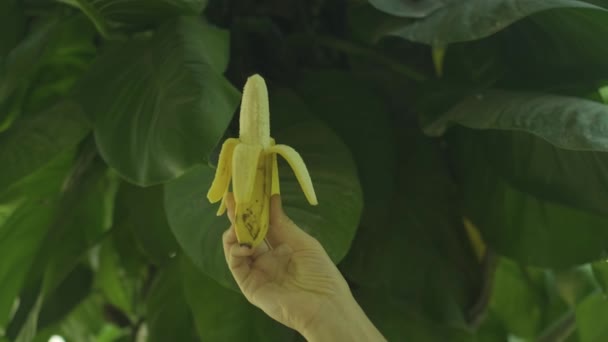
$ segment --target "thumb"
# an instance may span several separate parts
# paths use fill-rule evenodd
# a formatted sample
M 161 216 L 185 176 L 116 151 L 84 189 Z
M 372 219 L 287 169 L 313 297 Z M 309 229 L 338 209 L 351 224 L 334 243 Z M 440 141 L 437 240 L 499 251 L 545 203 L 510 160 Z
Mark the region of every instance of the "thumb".
M 270 210 L 270 225 L 267 237 L 272 246 L 277 246 L 284 243 L 292 245 L 295 247 L 305 247 L 318 242 L 311 236 L 299 227 L 287 216 L 283 210 L 282 203 L 280 195 L 274 195 L 271 197 Z

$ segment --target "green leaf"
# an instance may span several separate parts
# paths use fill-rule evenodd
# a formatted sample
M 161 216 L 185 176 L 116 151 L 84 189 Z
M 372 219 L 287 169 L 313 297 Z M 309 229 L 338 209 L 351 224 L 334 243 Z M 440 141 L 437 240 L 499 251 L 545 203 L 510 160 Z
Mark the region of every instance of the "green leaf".
M 239 290 L 228 269 L 220 242 L 223 233 L 229 226 L 228 218 L 215 216 L 217 209 L 210 205 L 205 196 L 214 176 L 214 170 L 202 166 L 198 166 L 176 180 L 165 185 L 165 204 L 167 215 L 172 231 L 181 247 L 199 268 L 219 282 L 224 286 Z
M 146 323 L 149 330 L 149 342 L 182 341 L 199 341 L 194 323 L 194 319 L 190 307 L 190 303 L 186 299 L 182 283 L 182 275 L 178 259 L 173 262 L 162 269 L 151 287 L 146 302 Z M 230 325 L 226 321 L 223 326 Z
M 592 264 L 592 268 L 593 274 L 596 280 L 600 287 L 607 296 L 608 294 L 608 261 L 602 260 Z
M 465 189 L 465 211 L 481 232 L 487 243 L 501 253 L 524 263 L 541 266 L 566 267 L 598 259 L 605 255 L 608 245 L 607 219 L 589 210 L 581 210 L 561 203 L 556 199 L 566 199 L 566 194 L 578 199 L 594 199 L 603 196 L 601 191 L 594 190 L 594 194 L 586 195 L 573 186 L 578 182 L 584 184 L 585 178 L 595 174 L 600 175 L 600 157 L 583 153 L 556 149 L 547 143 L 524 133 L 506 133 L 457 130 L 450 138 L 454 158 Z M 505 176 L 510 171 L 500 169 L 512 161 L 518 161 L 519 165 L 513 169 L 522 169 L 521 179 L 529 181 L 527 186 L 513 182 Z M 536 195 L 532 190 L 544 187 L 544 196 Z M 508 148 L 518 152 L 512 155 Z M 598 160 L 598 164 L 588 162 Z
M 180 178 L 165 185 L 165 204 L 167 215 L 172 231 L 181 247 L 189 258 L 191 258 L 198 268 L 226 287 L 230 287 L 238 292 L 238 288 L 227 266 L 221 243 L 223 232 L 230 226 L 227 217 L 216 217 L 217 209 L 208 203 L 205 195 L 214 177 L 214 170 L 203 166 L 197 166 Z
M 131 318 L 134 318 L 136 310 L 135 306 L 136 302 L 136 294 L 140 285 L 137 278 L 122 268 L 120 257 L 111 240 L 107 240 L 101 245 L 98 257 L 99 261 L 95 282 L 97 287 L 101 292 L 109 304 L 123 312 Z
M 0 103 L 6 101 L 14 90 L 33 74 L 35 70 L 34 66 L 37 61 L 44 56 L 47 51 L 49 40 L 53 31 L 57 25 L 57 20 L 53 18 L 44 22 L 36 27 L 33 31 L 15 47 L 13 48 L 0 66 L 0 75 L 3 75 L 0 79 Z
M 163 188 L 162 186 L 154 186 L 145 188 L 141 188 L 127 183 L 122 183 L 117 195 L 116 210 L 116 230 L 127 229 L 132 236 L 136 245 L 147 258 L 157 266 L 161 266 L 170 261 L 179 249 L 177 242 L 170 228 L 165 214 Z
M 28 289 L 35 284 L 36 292 L 29 297 L 38 298 L 29 302 L 20 304 L 18 313 L 28 318 L 11 323 L 11 328 L 15 335 L 32 334 L 36 329 L 38 317 L 38 311 L 46 307 L 48 299 L 57 288 L 86 255 L 87 251 L 97 243 L 110 225 L 113 200 L 116 190 L 116 179 L 109 175 L 106 168 L 96 156 L 95 152 L 84 147 L 71 172 L 70 176 L 63 185 L 63 193 L 55 215 L 45 231 L 40 233 L 40 238 L 44 238 L 44 243 L 40 243 L 38 249 L 35 253 L 36 259 L 28 275 Z
M 578 335 L 581 342 L 587 342 L 602 341 L 608 339 L 608 328 L 605 323 L 605 319 L 608 315 L 608 301 L 604 295 L 597 293 L 586 298 L 576 309 L 576 318 Z
M 202 11 L 208 0 L 58 0 L 79 8 L 84 12 L 95 25 L 102 35 L 108 38 L 113 38 L 118 34 L 113 30 L 134 31 L 152 28 L 156 25 L 173 18 L 182 15 L 198 15 Z
M 375 7 L 387 13 L 403 17 L 423 18 L 442 8 L 449 6 L 451 2 L 457 2 L 453 0 L 425 0 L 421 1 L 415 0 L 368 0 Z
M 503 47 L 500 51 L 504 59 L 510 63 L 513 72 L 508 75 L 510 82 L 520 88 L 538 89 L 539 85 L 550 91 L 559 86 L 572 86 L 577 83 L 593 86 L 594 83 L 605 79 L 608 69 L 605 63 L 605 57 L 608 52 L 608 48 L 604 44 L 600 44 L 602 36 L 608 34 L 608 28 L 605 24 L 608 17 L 608 11 L 569 9 L 559 9 L 561 10 L 546 11 L 523 20 L 502 33 L 500 41 Z M 527 75 L 523 79 L 520 75 Z
M 83 265 L 79 265 L 70 272 L 70 273 L 54 291 L 48 295 L 42 308 L 38 320 L 38 325 L 40 329 L 55 323 L 59 322 L 83 301 L 89 294 L 92 289 L 93 279 L 93 273 L 91 269 Z
M 4 165 L 0 170 L 0 189 L 3 189 L 38 170 L 47 164 L 61 153 L 74 148 L 86 135 L 90 130 L 90 126 L 80 108 L 77 104 L 70 102 L 62 102 L 42 113 L 18 121 L 7 131 L 0 133 L 0 165 Z
M 126 335 L 126 330 L 119 330 L 119 328 L 105 321 L 110 317 L 104 309 L 104 304 L 100 295 L 93 293 L 83 301 L 62 323 L 57 334 L 64 337 L 68 341 L 85 341 L 89 342 L 116 341 L 117 335 Z M 100 339 L 105 334 L 110 334 L 115 338 L 102 340 Z
M 354 164 L 347 148 L 337 136 L 323 124 L 312 118 L 307 113 L 303 104 L 286 92 L 271 89 L 271 126 L 277 143 L 290 145 L 300 153 L 308 168 L 319 200 L 319 206 L 309 206 L 293 173 L 286 164 L 280 163 L 279 168 L 282 200 L 285 211 L 298 225 L 320 241 L 334 262 L 340 261 L 348 251 L 359 221 L 362 205 L 361 191 Z M 165 185 L 165 206 L 171 228 L 182 248 L 200 269 L 223 285 L 238 289 L 227 267 L 221 244 L 221 234 L 230 226 L 226 217 L 216 217 L 217 205 L 210 205 L 206 199 L 206 194 L 216 171 L 207 167 L 196 167 L 179 179 Z
M 545 299 L 543 289 L 542 271 L 535 269 L 528 269 L 506 258 L 500 258 L 495 272 L 493 283 L 492 296 L 490 301 L 489 310 L 498 322 L 499 322 L 511 333 L 524 338 L 533 339 L 537 337 L 543 326 L 543 311 L 545 307 Z
M 516 21 L 538 12 L 561 8 L 572 8 L 601 9 L 593 5 L 578 0 L 555 0 L 539 1 L 517 0 L 470 0 L 468 1 L 453 1 L 436 10 L 425 17 L 411 23 L 407 23 L 402 27 L 391 32 L 391 34 L 416 42 L 424 43 L 435 46 L 444 46 L 451 43 L 474 40 L 486 37 L 503 29 Z M 383 3 L 392 4 L 391 13 L 397 15 L 401 12 L 394 6 L 402 0 L 384 0 Z M 422 4 L 432 4 L 432 2 L 426 1 Z M 388 5 L 384 5 L 383 9 L 389 9 Z
M 24 283 L 28 273 L 34 263 L 36 255 L 42 244 L 46 233 L 53 219 L 58 203 L 60 188 L 72 162 L 72 154 L 66 153 L 55 159 L 44 168 L 26 178 L 17 186 L 2 194 L 0 200 L 0 206 L 8 209 L 0 227 L 0 247 L 3 251 L 0 263 L 0 328 L 4 328 L 10 318 L 14 302 Z
M 441 79 L 426 83 L 435 86 L 439 86 L 439 91 L 447 91 L 447 95 L 460 92 L 463 95 L 471 95 L 473 89 L 482 89 L 486 87 L 491 86 L 499 82 L 512 72 L 509 68 L 509 60 L 504 51 L 504 41 L 496 37 L 463 43 L 453 44 L 448 47 L 444 58 L 444 74 Z M 438 91 L 434 89 L 430 91 L 422 93 L 429 97 L 426 101 L 437 101 Z M 439 104 L 446 104 L 442 100 Z M 462 100 L 463 96 L 456 100 Z
M 373 6 L 367 3 L 362 3 L 357 6 L 355 5 L 349 7 L 348 12 L 348 19 L 349 29 L 353 39 L 370 44 L 377 44 L 387 33 L 404 26 L 404 24 L 409 23 L 414 19 L 398 17 L 392 16 L 384 12 L 374 10 Z
M 248 302 L 242 294 L 231 291 L 223 287 L 212 279 L 201 272 L 186 258 L 182 256 L 180 266 L 185 297 L 191 308 L 200 338 L 204 341 L 286 341 L 293 340 L 296 333 L 292 330 L 271 319 L 265 313 Z
M 487 157 L 497 173 L 509 181 L 517 188 L 543 199 L 608 216 L 608 208 L 604 205 L 608 199 L 608 192 L 602 190 L 602 186 L 608 183 L 608 175 L 603 171 L 608 165 L 608 140 L 605 133 L 608 129 L 608 106 L 592 101 L 568 97 L 490 92 L 488 98 L 466 100 L 452 109 L 437 121 L 453 121 L 467 127 L 486 130 L 491 129 L 502 130 L 498 132 L 473 134 L 479 138 L 477 143 L 489 146 Z
M 117 188 L 117 180 L 97 157 L 95 151 L 88 150 L 81 154 L 66 184 L 67 191 L 63 194 L 59 210 L 50 229 L 47 234 L 45 247 L 39 251 L 39 262 L 44 265 L 44 282 L 43 292 L 52 291 L 65 277 L 86 255 L 89 250 L 99 242 L 111 225 L 114 200 Z M 58 250 L 56 246 L 63 246 Z
M 39 38 L 45 41 L 33 42 L 34 46 L 30 47 L 31 51 L 25 48 L 20 53 L 26 57 L 26 61 L 20 61 L 31 73 L 31 79 L 23 78 L 23 72 L 17 76 L 23 83 L 27 82 L 25 96 L 22 110 L 24 115 L 50 107 L 67 95 L 77 81 L 89 67 L 97 53 L 97 47 L 95 43 L 95 30 L 86 19 L 80 16 L 69 16 L 67 17 L 59 17 L 60 21 L 55 25 L 51 27 L 46 35 Z M 35 58 L 36 48 L 40 50 L 40 56 L 27 64 L 27 58 Z M 17 54 L 14 58 L 20 58 Z M 41 45 L 36 47 L 36 43 Z
M 5 0 L 0 3 L 0 69 L 6 54 L 20 41 L 26 30 L 26 18 L 24 14 L 21 2 L 17 0 Z
M 400 152 L 395 157 L 396 164 L 393 173 L 398 176 L 392 193 L 387 196 L 391 201 L 386 214 L 360 228 L 348 256 L 341 265 L 346 277 L 357 285 L 387 293 L 408 302 L 409 308 L 435 321 L 463 327 L 468 319 L 468 311 L 475 303 L 481 282 L 481 266 L 475 259 L 458 211 L 458 199 L 439 145 L 416 131 L 414 123 L 399 123 L 399 136 L 395 150 Z M 394 267 L 398 263 L 398 272 Z
M 443 134 L 450 124 L 456 123 L 469 128 L 480 129 L 495 129 L 525 131 L 538 136 L 561 148 L 573 150 L 596 151 L 608 151 L 608 139 L 606 135 L 608 128 L 608 106 L 597 102 L 579 98 L 537 93 L 523 93 L 495 90 L 488 90 L 469 97 L 459 103 L 439 117 L 423 117 L 424 129 L 427 134 L 437 136 Z
M 76 80 L 88 66 L 94 56 L 96 49 L 93 44 L 94 30 L 85 18 L 77 16 L 50 16 L 32 24 L 31 33 L 14 48 L 7 57 L 4 65 L 0 64 L 0 132 L 6 130 L 17 117 L 47 110 L 58 102 L 71 88 Z
M 354 291 L 354 295 L 366 314 L 388 341 L 449 341 L 460 342 L 471 341 L 472 336 L 464 330 L 453 328 L 443 325 L 439 325 L 416 312 L 410 307 L 408 302 L 380 291 L 365 289 L 359 289 Z
M 573 308 L 588 296 L 597 290 L 597 285 L 594 280 L 593 271 L 589 264 L 567 269 L 552 270 L 551 274 L 554 278 L 555 287 L 562 300 L 570 307 Z
M 329 129 L 321 123 L 314 120 L 304 122 L 286 127 L 273 126 L 277 128 L 274 137 L 278 143 L 289 145 L 299 152 L 306 164 L 312 179 L 319 202 L 319 206 L 310 206 L 305 199 L 297 179 L 286 163 L 280 161 L 279 169 L 283 207 L 287 215 L 304 230 L 320 241 L 331 258 L 336 263 L 343 259 L 349 249 L 358 226 L 363 205 L 361 188 L 354 163 L 349 150 L 339 138 Z M 275 104 L 274 111 L 276 115 L 288 116 L 290 112 L 291 105 L 280 106 L 279 100 L 270 102 Z M 313 141 L 310 136 L 315 136 Z
M 380 97 L 365 85 L 364 81 L 346 72 L 334 70 L 333 71 L 311 72 L 304 74 L 297 87 L 298 91 L 307 108 L 336 132 L 349 148 L 357 165 L 357 169 L 365 199 L 364 220 L 366 214 L 377 215 L 385 215 L 390 199 L 390 194 L 394 186 L 394 140 L 391 128 L 391 120 L 388 110 Z
M 96 140 L 101 154 L 111 167 L 115 168 L 120 175 L 137 185 L 150 185 L 167 181 L 179 176 L 195 165 L 207 162 L 209 155 L 226 129 L 238 102 L 238 93 L 221 74 L 226 66 L 228 45 L 226 32 L 201 22 L 199 18 L 183 17 L 165 25 L 150 39 L 129 41 L 112 47 L 96 61 L 80 83 L 74 96 L 94 119 Z
M 464 100 L 441 116 L 433 118 L 430 114 L 426 119 L 425 130 L 432 135 L 441 134 L 449 123 L 456 123 L 476 130 L 459 129 L 449 137 L 454 149 L 455 162 L 465 186 L 465 205 L 467 213 L 479 228 L 489 244 L 501 253 L 523 262 L 537 265 L 562 267 L 599 259 L 608 248 L 608 232 L 605 228 L 608 212 L 605 205 L 608 197 L 603 185 L 608 183 L 608 177 L 603 170 L 608 166 L 607 142 L 605 138 L 604 118 L 608 113 L 608 107 L 599 103 L 573 97 L 500 91 L 486 91 Z
M 83 265 L 78 265 L 55 290 L 45 295 L 40 292 L 40 284 L 33 284 L 33 286 L 20 294 L 19 301 L 19 309 L 16 314 L 7 330 L 7 336 L 17 341 L 31 341 L 33 336 L 38 335 L 37 332 L 60 322 L 90 294 L 93 276 L 91 269 Z

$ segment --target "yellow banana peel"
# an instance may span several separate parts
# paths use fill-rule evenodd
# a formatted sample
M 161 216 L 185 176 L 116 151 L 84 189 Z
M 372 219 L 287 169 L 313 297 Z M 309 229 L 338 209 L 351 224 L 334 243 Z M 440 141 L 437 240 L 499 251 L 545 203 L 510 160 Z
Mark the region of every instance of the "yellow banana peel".
M 243 93 L 240 114 L 240 127 L 239 138 L 230 138 L 223 143 L 215 176 L 207 195 L 208 200 L 212 203 L 221 202 L 217 215 L 222 215 L 226 209 L 224 201 L 231 184 L 235 200 L 235 229 L 239 244 L 254 247 L 260 244 L 265 238 L 269 228 L 270 214 L 270 196 L 280 193 L 277 154 L 285 159 L 294 172 L 308 202 L 312 205 L 318 204 L 311 178 L 304 162 L 298 152 L 289 146 L 277 144 L 270 135 L 269 105 L 267 88 L 264 79 L 258 75 L 252 75 L 246 82 Z

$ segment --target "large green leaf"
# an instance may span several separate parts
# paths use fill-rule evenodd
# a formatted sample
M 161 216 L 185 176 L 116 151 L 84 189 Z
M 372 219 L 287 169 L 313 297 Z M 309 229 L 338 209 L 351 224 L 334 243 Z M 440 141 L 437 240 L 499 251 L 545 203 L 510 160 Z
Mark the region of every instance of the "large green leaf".
M 420 18 L 425 17 L 442 8 L 449 5 L 452 2 L 456 2 L 453 0 L 425 0 L 421 1 L 415 0 L 368 0 L 372 5 L 381 10 L 390 14 L 405 17 L 409 17 Z
M 199 341 L 195 327 L 194 320 L 190 307 L 193 303 L 188 301 L 182 283 L 183 274 L 179 264 L 179 260 L 173 260 L 173 262 L 162 269 L 155 280 L 150 289 L 146 301 L 146 323 L 149 330 L 149 342 L 182 341 Z M 204 291 L 203 287 L 203 283 L 199 284 L 190 284 L 195 286 L 194 291 Z M 226 321 L 222 326 L 229 326 L 231 322 Z M 192 272 L 199 272 L 197 269 Z M 196 287 L 200 284 L 200 288 Z
M 57 211 L 45 232 L 40 233 L 45 242 L 38 247 L 35 260 L 28 275 L 27 289 L 35 285 L 36 291 L 28 297 L 35 298 L 28 303 L 20 303 L 18 315 L 11 324 L 11 330 L 14 336 L 30 335 L 36 331 L 39 311 L 44 312 L 48 305 L 53 305 L 53 301 L 47 302 L 58 287 L 86 255 L 87 251 L 98 243 L 104 232 L 110 226 L 112 206 L 116 187 L 116 178 L 109 175 L 105 166 L 96 156 L 94 151 L 84 148 L 71 171 L 70 176 L 63 185 L 63 193 L 57 207 Z
M 562 10 L 546 11 L 530 17 L 514 25 L 500 35 L 502 47 L 500 51 L 505 60 L 511 65 L 513 72 L 508 75 L 511 84 L 527 88 L 539 85 L 548 90 L 565 85 L 572 87 L 573 83 L 592 84 L 606 78 L 608 71 L 605 61 L 605 57 L 608 53 L 608 47 L 601 43 L 601 37 L 608 34 L 608 28 L 605 24 L 608 17 L 608 12 L 594 10 L 560 9 Z
M 204 23 L 197 17 L 183 17 L 163 26 L 151 39 L 130 41 L 112 47 L 96 61 L 79 85 L 75 95 L 95 121 L 95 135 L 99 150 L 105 160 L 125 178 L 138 185 L 148 185 L 164 182 L 179 176 L 196 164 L 204 163 L 224 132 L 237 105 L 238 93 L 221 74 L 226 67 L 228 46 L 226 32 Z
M 529 134 L 494 131 L 479 131 L 458 129 L 449 137 L 455 161 L 464 186 L 465 210 L 472 220 L 479 228 L 488 244 L 501 253 L 525 263 L 541 266 L 563 267 L 599 259 L 604 256 L 608 245 L 608 219 L 593 209 L 600 207 L 597 201 L 605 195 L 605 191 L 598 187 L 603 183 L 597 183 L 592 193 L 587 194 L 577 188 L 577 184 L 585 184 L 586 178 L 602 175 L 602 160 L 606 156 L 583 152 L 568 151 L 555 148 L 546 142 Z M 511 170 L 522 170 L 514 175 Z
M 74 15 L 60 18 L 56 24 L 51 26 L 46 34 L 38 37 L 38 41 L 32 42 L 30 48 L 21 47 L 19 55 L 10 55 L 16 59 L 24 57 L 25 60 L 13 61 L 16 66 L 26 68 L 31 74 L 31 79 L 22 77 L 28 73 L 15 69 L 11 75 L 17 74 L 20 81 L 27 84 L 22 110 L 24 116 L 31 112 L 36 112 L 49 107 L 64 97 L 88 68 L 96 56 L 97 52 L 94 27 L 84 17 Z M 41 55 L 36 57 L 36 49 L 42 49 L 37 52 Z
M 228 290 L 203 273 L 185 257 L 181 257 L 180 267 L 181 278 L 186 300 L 191 309 L 200 338 L 204 341 L 224 341 L 228 342 L 247 341 L 289 341 L 294 339 L 296 333 L 292 330 L 269 318 L 265 313 L 248 302 L 242 294 Z
M 297 87 L 298 93 L 305 102 L 307 108 L 339 135 L 352 152 L 360 179 L 365 201 L 365 206 L 362 221 L 373 220 L 379 216 L 386 215 L 386 210 L 394 184 L 394 140 L 391 130 L 391 122 L 388 110 L 380 97 L 365 85 L 362 79 L 357 78 L 352 75 L 342 71 L 334 70 L 304 74 Z
M 271 91 L 271 110 L 273 135 L 278 143 L 290 145 L 300 153 L 308 168 L 319 200 L 319 205 L 315 207 L 308 204 L 293 173 L 286 164 L 281 163 L 279 167 L 283 205 L 287 214 L 301 227 L 319 240 L 323 245 L 332 259 L 337 262 L 343 258 L 349 248 L 358 224 L 362 206 L 361 191 L 354 164 L 347 148 L 333 132 L 306 113 L 305 107 L 288 93 L 281 91 Z M 216 217 L 217 205 L 208 204 L 205 196 L 213 178 L 215 170 L 205 167 L 196 167 L 179 179 L 165 185 L 165 205 L 170 225 L 179 243 L 186 253 L 200 269 L 224 285 L 237 289 L 232 277 L 227 268 L 221 244 L 221 235 L 228 228 L 229 223 L 226 217 Z
M 130 31 L 146 29 L 180 15 L 198 15 L 202 11 L 208 0 L 58 0 L 79 8 L 84 12 L 95 25 L 102 35 L 106 36 L 106 38 L 113 38 L 120 34 L 114 30 L 123 30 Z
M 207 202 L 206 193 L 214 176 L 214 170 L 204 166 L 197 166 L 183 176 L 165 186 L 165 204 L 167 216 L 173 233 L 181 247 L 199 268 L 219 282 L 224 286 L 239 290 L 227 267 L 221 244 L 222 234 L 230 225 L 226 217 L 217 217 L 215 213 L 218 210 Z
M 149 260 L 156 265 L 161 266 L 172 258 L 179 251 L 179 247 L 175 238 L 168 224 L 164 208 L 163 186 L 155 186 L 144 188 L 139 187 L 126 183 L 122 183 L 117 195 L 116 210 L 116 229 L 126 229 L 133 238 L 136 245 Z
M 423 117 L 424 131 L 430 135 L 442 135 L 449 125 L 454 123 L 476 129 L 495 129 L 525 131 L 536 135 L 561 148 L 573 150 L 600 151 L 608 151 L 608 141 L 606 137 L 608 130 L 608 106 L 600 103 L 580 98 L 537 93 L 524 93 L 495 90 L 487 90 L 467 98 L 439 117 Z
M 0 70 L 5 57 L 5 56 L 19 41 L 25 32 L 26 28 L 26 17 L 25 17 L 21 2 L 17 0 L 5 0 L 0 3 Z
M 608 294 L 608 260 L 602 260 L 592 264 L 592 268 L 593 274 L 598 284 L 605 294 Z
M 481 265 L 474 259 L 458 210 L 458 200 L 438 143 L 417 133 L 414 123 L 403 123 L 399 127 L 408 126 L 412 128 L 399 130 L 397 164 L 393 174 L 399 175 L 392 192 L 388 196 L 391 200 L 387 215 L 378 217 L 360 228 L 348 256 L 341 265 L 345 275 L 357 285 L 387 293 L 406 302 L 415 311 L 435 321 L 461 326 L 470 318 L 468 311 L 473 306 L 481 284 Z
M 396 297 L 381 291 L 366 289 L 359 289 L 354 291 L 355 297 L 367 315 L 388 341 L 448 341 L 459 342 L 472 341 L 472 336 L 463 329 L 458 329 L 445 326 L 439 325 L 418 313 L 409 306 L 408 302 Z
M 543 312 L 545 305 L 545 300 L 542 284 L 542 278 L 539 280 L 539 270 L 532 271 L 506 258 L 500 258 L 495 271 L 491 298 L 489 308 L 496 320 L 510 332 L 518 336 L 525 338 L 533 339 L 538 336 L 542 328 Z
M 507 341 L 506 335 L 514 336 L 527 341 L 577 341 L 570 339 L 565 340 L 573 331 L 573 317 L 572 304 L 567 304 L 569 300 L 573 303 L 587 295 L 592 288 L 588 271 L 579 268 L 558 270 L 550 270 L 526 266 L 501 256 L 497 261 L 493 276 L 491 293 L 487 316 L 478 332 L 478 341 L 487 341 L 481 337 L 495 336 L 491 341 Z
M 450 43 L 474 40 L 486 37 L 503 29 L 514 22 L 538 12 L 561 8 L 583 8 L 600 10 L 600 8 L 585 2 L 574 0 L 552 0 L 540 1 L 518 0 L 471 0 L 467 1 L 451 1 L 423 18 L 406 24 L 402 27 L 389 33 L 392 35 L 396 35 L 409 40 L 439 46 L 443 46 Z M 384 0 L 384 4 L 393 4 L 403 2 L 400 0 Z M 401 12 L 392 5 L 391 13 L 397 15 Z M 421 5 L 426 4 L 431 7 L 432 1 L 423 1 Z M 437 7 L 442 5 L 435 1 Z M 388 6 L 382 8 L 389 10 Z
M 45 301 L 45 305 L 40 307 L 41 311 L 34 314 L 38 315 L 37 330 L 43 329 L 49 326 L 60 322 L 87 297 L 92 289 L 92 284 L 93 274 L 91 269 L 83 265 L 79 265 L 70 272 L 70 273 L 54 291 L 48 294 Z M 19 302 L 24 303 L 26 298 L 21 297 Z M 39 294 L 35 292 L 35 297 Z
M 590 264 L 586 264 L 581 266 L 564 269 L 556 269 L 548 272 L 553 279 L 556 291 L 559 296 L 568 307 L 573 308 L 588 296 L 598 290 L 598 284 L 594 277 L 592 269 Z
M 126 331 L 121 331 L 118 327 L 107 322 L 112 320 L 111 314 L 104 310 L 104 304 L 100 294 L 93 293 L 83 301 L 62 323 L 57 330 L 56 334 L 63 337 L 68 341 L 105 342 L 116 341 L 121 335 L 125 335 Z M 101 338 L 108 335 L 109 334 L 114 338 Z
M 120 256 L 111 240 L 107 239 L 100 247 L 98 257 L 99 262 L 95 279 L 96 290 L 100 291 L 108 303 L 131 319 L 135 320 L 136 307 L 137 303 L 137 293 L 141 285 L 137 275 L 139 274 L 133 274 L 124 269 L 121 261 Z
M 487 158 L 497 173 L 511 182 L 519 189 L 544 199 L 606 215 L 608 215 L 608 209 L 605 204 L 608 199 L 608 192 L 601 188 L 608 186 L 608 174 L 604 171 L 608 166 L 608 140 L 605 135 L 608 130 L 608 106 L 595 102 L 577 98 L 548 95 L 495 92 L 488 91 L 462 102 L 426 128 L 427 133 L 434 134 L 442 133 L 447 122 L 454 122 L 467 127 L 484 130 L 493 129 L 502 131 L 476 134 L 479 138 L 478 143 L 488 146 Z M 517 133 L 521 131 L 531 133 Z M 516 131 L 511 133 L 503 131 Z
M 45 235 L 52 221 L 58 204 L 60 188 L 69 170 L 72 160 L 72 153 L 64 153 L 44 167 L 12 187 L 0 196 L 0 206 L 5 212 L 0 227 L 0 247 L 3 251 L 3 257 L 0 261 L 0 327 L 4 328 L 9 320 L 15 299 L 19 293 L 31 268 L 34 263 L 36 255 L 44 240 Z
M 580 303 L 576 309 L 576 319 L 579 342 L 590 342 L 603 341 L 608 339 L 608 328 L 605 323 L 605 319 L 608 315 L 608 301 L 605 296 L 599 293 L 595 293 L 587 297 L 584 301 Z
M 52 33 L 57 26 L 57 20 L 54 18 L 46 21 L 39 25 L 24 39 L 15 47 L 13 48 L 0 64 L 0 74 L 3 78 L 0 78 L 0 103 L 5 102 L 17 87 L 23 86 L 24 80 L 27 80 L 35 71 L 35 63 L 45 56 L 48 51 L 49 43 Z
M 94 29 L 84 18 L 77 16 L 49 16 L 32 25 L 31 31 L 8 55 L 4 64 L 0 64 L 0 132 L 6 130 L 19 115 L 31 115 L 48 109 L 61 99 L 71 88 L 76 80 L 88 66 L 96 51 L 93 41 L 94 35 Z
M 601 258 L 608 243 L 608 231 L 604 228 L 608 212 L 606 208 L 608 176 L 604 170 L 608 167 L 607 143 L 605 137 L 604 118 L 608 112 L 608 107 L 599 103 L 577 98 L 551 95 L 494 91 L 486 91 L 464 100 L 438 118 L 427 117 L 425 130 L 431 134 L 442 134 L 449 123 L 456 123 L 476 130 L 459 130 L 453 137 L 457 163 L 464 181 L 467 211 L 490 243 L 500 252 L 522 261 L 542 265 L 565 266 Z
M 0 325 L 4 326 L 9 319 L 9 314 L 13 307 L 13 303 L 17 296 L 28 272 L 33 262 L 34 256 L 43 241 L 45 231 L 48 227 L 54 213 L 55 203 L 42 204 L 35 202 L 27 202 L 22 205 L 8 218 L 0 229 L 0 245 L 3 249 L 3 257 L 0 275 L 1 282 L 0 311 Z
M 0 134 L 0 175 L 0 191 L 41 168 L 62 152 L 71 149 L 79 143 L 91 129 L 80 107 L 76 104 L 71 102 L 62 102 L 48 110 L 31 117 L 18 121 L 8 130 Z
M 375 10 L 373 6 L 364 2 L 357 5 L 353 5 L 348 8 L 348 17 L 349 31 L 353 40 L 359 41 L 364 43 L 375 44 L 379 42 L 387 33 L 399 28 L 403 27 L 405 23 L 408 23 L 416 19 L 392 16 L 384 12 Z
M 117 186 L 117 180 L 93 151 L 88 151 L 81 155 L 72 171 L 71 177 L 65 183 L 66 189 L 62 197 L 59 210 L 46 237 L 46 244 L 39 252 L 39 262 L 44 265 L 44 292 L 52 291 L 82 259 L 86 257 L 87 252 L 101 241 L 112 223 L 113 207 Z M 61 249 L 54 248 L 60 245 Z

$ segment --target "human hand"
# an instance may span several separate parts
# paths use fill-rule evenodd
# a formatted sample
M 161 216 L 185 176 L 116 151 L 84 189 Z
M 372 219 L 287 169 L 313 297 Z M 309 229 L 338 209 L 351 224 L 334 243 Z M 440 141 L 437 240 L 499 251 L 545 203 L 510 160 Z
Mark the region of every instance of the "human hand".
M 355 341 L 384 340 L 381 335 L 369 321 L 354 299 L 347 283 L 318 241 L 302 230 L 285 215 L 282 209 L 280 196 L 272 196 L 271 201 L 270 226 L 267 236 L 269 246 L 263 243 L 254 249 L 244 246 L 239 246 L 233 225 L 223 234 L 223 246 L 228 265 L 240 289 L 249 301 L 277 321 L 300 332 L 309 340 L 332 339 L 338 336 L 345 338 L 362 328 L 367 328 L 367 332 L 357 332 Z M 230 221 L 234 223 L 234 198 L 230 194 L 225 200 Z

